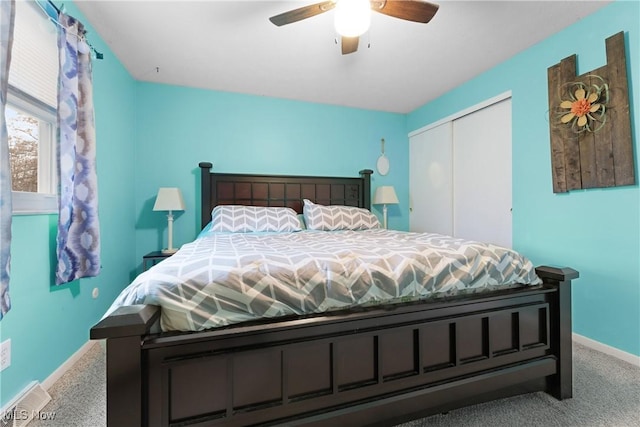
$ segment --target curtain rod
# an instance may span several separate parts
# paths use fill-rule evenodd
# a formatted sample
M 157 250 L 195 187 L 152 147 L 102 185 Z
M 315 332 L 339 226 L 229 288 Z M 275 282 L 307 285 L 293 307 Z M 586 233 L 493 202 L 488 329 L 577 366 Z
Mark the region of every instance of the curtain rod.
M 47 0 L 48 4 L 54 8 L 59 15 L 61 11 L 53 2 L 54 1 L 48 0 Z
M 102 60 L 105 56 L 100 52 L 95 49 L 86 39 L 86 37 L 85 36 L 85 41 L 95 55 L 95 59 Z M 47 3 L 55 10 L 58 15 L 61 13 L 61 8 L 59 8 L 54 4 L 52 0 L 47 0 Z

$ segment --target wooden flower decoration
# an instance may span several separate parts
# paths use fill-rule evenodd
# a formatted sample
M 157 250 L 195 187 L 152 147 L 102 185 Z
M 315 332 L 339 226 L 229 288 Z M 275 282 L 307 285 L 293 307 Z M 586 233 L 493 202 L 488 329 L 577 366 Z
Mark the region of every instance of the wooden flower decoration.
M 597 76 L 590 76 L 602 82 L 602 85 L 593 84 L 589 86 L 581 82 L 575 82 L 569 83 L 569 94 L 570 100 L 563 100 L 560 104 L 560 122 L 563 124 L 570 124 L 573 131 L 577 133 L 585 131 L 594 132 L 600 129 L 604 124 L 606 120 L 605 112 L 608 99 L 608 86 L 603 79 Z
M 579 189 L 611 187 L 636 184 L 633 143 L 631 124 L 625 41 L 626 33 L 621 31 L 606 39 L 606 64 L 581 74 L 577 74 L 577 55 L 570 55 L 547 69 L 550 141 L 553 189 L 555 194 Z

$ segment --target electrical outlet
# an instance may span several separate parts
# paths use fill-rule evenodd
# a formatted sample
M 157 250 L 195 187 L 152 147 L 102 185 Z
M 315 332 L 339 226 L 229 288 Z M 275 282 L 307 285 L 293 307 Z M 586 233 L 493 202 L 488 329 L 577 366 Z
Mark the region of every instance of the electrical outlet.
M 11 339 L 8 339 L 0 344 L 0 372 L 10 366 L 11 362 Z

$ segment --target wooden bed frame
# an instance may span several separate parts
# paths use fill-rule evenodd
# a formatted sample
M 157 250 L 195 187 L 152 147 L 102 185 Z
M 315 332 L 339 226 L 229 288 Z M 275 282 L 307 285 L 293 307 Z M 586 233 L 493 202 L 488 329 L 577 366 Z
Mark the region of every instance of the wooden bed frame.
M 148 305 L 122 307 L 90 329 L 90 339 L 107 339 L 107 426 L 145 426 L 354 425 L 391 425 L 477 403 L 533 391 L 544 391 L 560 399 L 572 397 L 571 282 L 579 273 L 569 268 L 540 267 L 535 270 L 545 283 L 540 286 L 426 302 L 407 303 L 321 315 L 273 320 L 189 333 L 158 333 L 160 307 Z M 202 227 L 209 222 L 211 210 L 217 204 L 289 206 L 301 212 L 303 197 L 321 203 L 370 207 L 370 170 L 362 170 L 359 178 L 340 178 L 222 174 L 210 173 L 211 163 L 202 163 Z

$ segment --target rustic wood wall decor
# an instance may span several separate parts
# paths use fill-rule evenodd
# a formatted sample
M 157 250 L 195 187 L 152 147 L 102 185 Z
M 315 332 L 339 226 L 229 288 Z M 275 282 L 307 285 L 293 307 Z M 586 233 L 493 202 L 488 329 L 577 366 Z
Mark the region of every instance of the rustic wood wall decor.
M 559 63 L 548 68 L 548 89 L 553 188 L 554 194 L 576 189 L 597 188 L 630 185 L 635 184 L 634 161 L 630 119 L 624 33 L 620 32 L 606 39 L 606 49 L 607 65 L 576 77 L 576 54 L 566 58 Z

